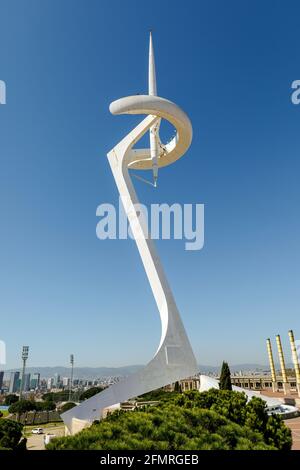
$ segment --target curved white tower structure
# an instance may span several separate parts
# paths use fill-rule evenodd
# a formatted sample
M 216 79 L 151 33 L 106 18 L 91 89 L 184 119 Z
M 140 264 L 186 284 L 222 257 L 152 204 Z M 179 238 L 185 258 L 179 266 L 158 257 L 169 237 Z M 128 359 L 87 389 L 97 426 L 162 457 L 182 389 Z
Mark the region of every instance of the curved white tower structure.
M 156 96 L 156 86 L 155 69 L 152 38 L 150 33 L 149 68 L 149 95 L 141 95 L 125 97 L 111 103 L 110 110 L 112 114 L 143 114 L 148 116 L 141 122 L 108 153 L 108 158 L 131 228 L 160 314 L 162 330 L 160 344 L 154 357 L 145 368 L 115 384 L 63 414 L 62 417 L 70 433 L 75 433 L 100 418 L 103 409 L 113 405 L 198 373 L 197 364 L 164 272 L 152 240 L 147 232 L 147 228 L 139 209 L 139 204 L 128 169 L 148 169 L 153 171 L 154 185 L 156 185 L 158 174 L 158 168 L 174 163 L 178 159 L 188 150 L 192 139 L 192 128 L 189 118 L 177 105 L 163 98 Z M 176 129 L 176 134 L 172 141 L 165 145 L 161 143 L 159 136 L 159 127 L 161 119 L 167 119 Z M 150 131 L 150 148 L 144 149 L 134 149 L 133 147 L 147 131 Z

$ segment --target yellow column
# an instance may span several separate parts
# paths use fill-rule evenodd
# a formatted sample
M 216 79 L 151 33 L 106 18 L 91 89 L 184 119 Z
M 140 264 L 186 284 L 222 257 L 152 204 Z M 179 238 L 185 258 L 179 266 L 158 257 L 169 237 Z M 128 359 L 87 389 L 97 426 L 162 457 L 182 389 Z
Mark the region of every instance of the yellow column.
M 277 385 L 276 373 L 275 369 L 273 356 L 272 349 L 271 341 L 268 337 L 267 342 L 267 348 L 269 360 L 271 374 L 272 380 L 272 388 L 273 392 L 276 392 L 278 390 Z
M 287 333 L 289 333 L 290 344 L 291 346 L 292 356 L 295 372 L 298 395 L 300 398 L 300 369 L 298 357 L 296 347 L 293 331 L 291 330 Z
M 279 357 L 280 364 L 283 382 L 283 389 L 285 396 L 290 391 L 289 388 L 289 384 L 287 380 L 286 370 L 284 356 L 282 347 L 281 342 L 280 335 L 277 335 L 276 338 L 277 345 Z

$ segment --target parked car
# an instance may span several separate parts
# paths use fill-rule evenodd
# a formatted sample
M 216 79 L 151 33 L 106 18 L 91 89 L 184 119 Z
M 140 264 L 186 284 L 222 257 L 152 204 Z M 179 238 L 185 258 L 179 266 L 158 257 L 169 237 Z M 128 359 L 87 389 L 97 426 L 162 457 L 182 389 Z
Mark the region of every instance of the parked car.
M 32 434 L 43 434 L 43 429 L 41 428 L 36 428 L 32 429 Z

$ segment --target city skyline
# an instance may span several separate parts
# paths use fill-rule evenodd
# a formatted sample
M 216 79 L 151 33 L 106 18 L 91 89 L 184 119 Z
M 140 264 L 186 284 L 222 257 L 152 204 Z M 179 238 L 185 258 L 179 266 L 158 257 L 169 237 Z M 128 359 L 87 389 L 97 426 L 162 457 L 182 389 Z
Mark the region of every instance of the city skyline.
M 300 232 L 299 209 L 299 107 L 291 102 L 291 83 L 299 77 L 297 24 L 300 5 L 293 1 L 293 15 L 278 2 L 255 1 L 241 12 L 238 0 L 222 5 L 206 1 L 188 8 L 155 1 L 147 19 L 138 1 L 116 2 L 119 12 L 116 18 L 109 1 L 72 4 L 66 0 L 60 7 L 60 14 L 45 0 L 42 8 L 36 0 L 25 5 L 6 5 L 1 12 L 3 23 L 0 33 L 1 50 L 1 78 L 6 82 L 7 102 L 0 109 L 0 147 L 1 263 L 0 282 L 1 340 L 6 342 L 7 362 L 0 370 L 20 368 L 22 344 L 30 344 L 29 364 L 68 364 L 68 353 L 75 352 L 77 365 L 96 365 L 118 366 L 148 362 L 159 345 L 160 327 L 155 305 L 134 245 L 130 240 L 99 240 L 96 236 L 96 208 L 102 202 L 117 203 L 117 195 L 106 160 L 109 145 L 133 127 L 139 118 L 113 119 L 108 112 L 108 103 L 128 90 L 134 95 L 146 90 L 148 30 L 153 26 L 156 48 L 156 67 L 160 74 L 159 93 L 188 109 L 194 126 L 194 140 L 188 154 L 175 165 L 160 171 L 158 186 L 155 190 L 139 182 L 137 188 L 141 200 L 151 203 L 205 203 L 205 246 L 200 252 L 186 252 L 181 240 L 158 241 L 158 247 L 198 363 L 218 365 L 224 360 L 267 364 L 266 338 L 281 334 L 286 359 L 290 357 L 287 330 L 293 328 L 296 340 L 300 338 L 299 311 L 300 258 L 298 244 Z M 113 296 L 114 283 L 120 285 L 120 296 Z M 155 12 L 158 6 L 162 14 L 158 18 Z M 162 127 L 162 134 L 168 136 L 168 129 Z

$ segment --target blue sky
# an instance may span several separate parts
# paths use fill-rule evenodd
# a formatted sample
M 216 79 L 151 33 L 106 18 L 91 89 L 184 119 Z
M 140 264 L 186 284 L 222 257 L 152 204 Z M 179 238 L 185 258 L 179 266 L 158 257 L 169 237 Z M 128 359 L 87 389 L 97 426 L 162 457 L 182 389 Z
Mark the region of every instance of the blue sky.
M 66 365 L 71 352 L 78 366 L 117 366 L 147 362 L 156 350 L 160 335 L 159 316 L 136 247 L 132 241 L 101 241 L 96 238 L 96 207 L 103 202 L 117 203 L 117 192 L 105 154 L 141 119 L 128 116 L 113 117 L 108 111 L 109 103 L 122 96 L 147 92 L 148 29 L 153 28 L 159 95 L 173 100 L 187 112 L 193 124 L 194 136 L 192 146 L 185 157 L 161 171 L 158 190 L 135 181 L 140 200 L 145 203 L 158 202 L 205 203 L 205 247 L 199 252 L 185 252 L 183 241 L 159 241 L 158 247 L 183 320 L 199 363 L 217 365 L 225 358 L 231 363 L 253 362 L 266 363 L 265 338 L 281 334 L 286 353 L 290 357 L 287 332 L 291 327 L 300 340 L 299 171 L 299 140 L 300 107 L 291 104 L 291 82 L 300 78 L 299 45 L 299 1 L 262 1 L 138 1 L 0 0 L 0 78 L 7 84 L 7 104 L 0 107 L 0 267 L 0 291 L 1 339 L 7 343 L 7 367 L 18 367 L 21 345 L 30 344 L 30 365 Z

